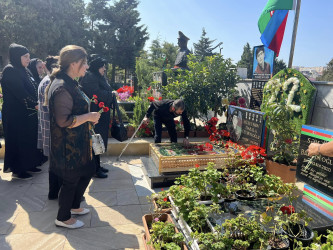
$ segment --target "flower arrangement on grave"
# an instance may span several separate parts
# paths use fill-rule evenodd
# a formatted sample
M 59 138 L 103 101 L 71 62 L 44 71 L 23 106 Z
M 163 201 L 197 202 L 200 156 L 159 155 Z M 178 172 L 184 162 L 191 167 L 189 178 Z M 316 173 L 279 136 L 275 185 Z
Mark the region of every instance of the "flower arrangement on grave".
M 128 86 L 129 85 L 124 85 L 124 86 L 118 89 L 117 90 L 118 94 L 118 98 L 123 101 L 127 100 L 131 97 L 134 92 L 134 87 Z
M 251 145 L 241 152 L 241 155 L 244 160 L 248 160 L 250 164 L 264 163 L 265 158 L 267 156 L 266 151 L 265 149 L 255 145 Z
M 230 133 L 226 130 L 217 128 L 218 119 L 217 117 L 213 117 L 206 123 L 205 128 L 209 135 L 209 140 L 214 143 L 217 144 L 222 145 L 224 140 L 225 141 L 228 140 L 230 136 Z
M 140 127 L 137 133 L 137 136 L 140 137 L 150 137 L 154 135 L 154 131 L 153 126 L 154 126 L 152 121 L 149 121 L 149 124 L 143 123 Z
M 292 69 L 284 69 L 278 73 L 270 80 L 266 83 L 263 92 L 263 100 L 262 104 L 261 109 L 265 113 L 267 109 L 271 109 L 270 105 L 275 103 L 276 104 L 281 103 L 287 105 L 292 111 L 291 117 L 296 127 L 296 132 L 300 135 L 301 127 L 302 125 L 307 123 L 310 113 L 312 107 L 313 97 L 315 93 L 315 87 L 310 83 L 308 79 L 304 77 L 301 73 L 296 70 Z
M 240 96 L 234 96 L 230 102 L 229 105 L 237 106 L 241 107 L 246 108 L 246 99 L 244 97 Z
M 286 69 L 281 71 L 270 80 L 266 84 L 263 91 L 263 100 L 261 109 L 265 114 L 267 127 L 273 132 L 273 140 L 270 145 L 272 160 L 276 162 L 291 165 L 297 157 L 297 152 L 299 144 L 299 137 L 301 130 L 301 126 L 307 122 L 312 105 L 312 101 L 315 89 L 312 85 L 302 74 L 295 70 L 291 69 Z

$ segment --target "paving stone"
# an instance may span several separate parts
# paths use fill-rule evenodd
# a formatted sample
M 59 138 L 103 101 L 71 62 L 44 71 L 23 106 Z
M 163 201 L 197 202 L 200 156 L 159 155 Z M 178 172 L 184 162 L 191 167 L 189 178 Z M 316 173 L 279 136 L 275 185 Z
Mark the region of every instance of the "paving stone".
M 19 211 L 32 212 L 42 211 L 44 207 L 46 202 L 45 197 L 47 196 L 29 194 L 19 198 L 17 201 Z
M 105 179 L 96 181 L 95 179 L 92 184 L 88 187 L 87 191 L 91 192 L 108 191 L 114 191 L 118 189 L 120 190 L 123 189 L 128 189 L 133 188 L 134 190 L 134 185 L 132 179 L 130 178 L 128 179 L 124 179 L 108 181 L 105 181 Z
M 50 233 L 50 234 L 39 232 L 34 233 L 20 234 L 15 234 L 7 236 L 0 236 L 0 249 L 3 250 L 9 249 L 16 250 L 43 250 L 47 249 L 58 250 L 62 250 L 64 246 L 66 239 L 65 234 L 60 232 L 56 233 Z
M 128 189 L 126 190 L 117 190 L 117 205 L 127 205 L 140 204 L 137 194 L 135 189 Z
M 67 242 L 65 243 L 64 250 L 73 249 L 83 249 L 81 250 L 90 249 L 140 249 L 140 239 L 141 235 L 137 234 L 133 234 L 132 230 L 126 231 L 125 229 L 121 231 L 111 227 L 101 227 L 97 228 L 86 228 L 74 230 L 69 231 L 67 235 Z M 132 228 L 133 224 L 127 224 L 128 228 Z
M 43 182 L 45 183 L 34 183 L 28 187 L 24 193 L 26 195 L 48 195 L 49 189 L 49 183 L 47 182 Z
M 96 208 L 92 213 L 91 227 L 99 227 L 119 225 L 137 223 L 141 221 L 142 213 L 142 211 L 140 205 L 127 205 L 125 206 L 115 206 L 111 208 L 109 207 L 104 207 Z
M 98 207 L 113 206 L 117 205 L 117 192 L 115 191 L 104 191 L 102 192 L 93 192 L 85 193 L 85 201 L 81 203 L 81 207 Z
M 141 205 L 145 205 L 149 204 L 149 202 L 146 196 L 138 196 L 139 201 Z
M 154 208 L 153 204 L 149 204 L 145 205 L 139 205 L 141 206 L 142 214 L 142 215 L 146 214 L 150 214 L 154 212 Z
M 55 211 L 48 211 L 44 212 L 28 212 L 30 213 L 22 212 L 18 213 L 18 214 L 14 220 L 10 229 L 10 234 L 22 234 L 26 233 L 45 232 L 53 232 L 66 231 L 67 229 L 59 227 L 56 227 L 55 223 L 54 222 L 56 218 L 57 212 Z

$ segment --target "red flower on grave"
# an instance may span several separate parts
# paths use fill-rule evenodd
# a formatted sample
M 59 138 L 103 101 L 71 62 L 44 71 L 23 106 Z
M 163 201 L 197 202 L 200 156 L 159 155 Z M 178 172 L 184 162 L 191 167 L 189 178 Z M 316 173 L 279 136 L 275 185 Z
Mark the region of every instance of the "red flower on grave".
M 151 102 L 155 101 L 154 97 L 148 97 L 148 100 Z
M 105 106 L 104 103 L 105 102 L 101 102 L 97 105 L 99 105 L 99 108 L 103 108 Z
M 161 187 L 161 191 L 164 191 L 163 187 L 162 189 Z
M 166 196 L 163 200 L 165 202 L 168 200 Z
M 228 104 L 231 105 L 237 106 L 237 103 L 234 101 L 232 101 Z
M 150 87 L 146 90 L 149 91 L 151 90 L 151 86 L 148 86 Z
M 279 209 L 284 213 L 282 214 L 287 214 L 289 215 L 293 213 L 295 213 L 295 208 L 291 205 L 287 206 L 284 206 Z
M 195 164 L 195 168 L 199 168 L 200 167 L 199 164 Z

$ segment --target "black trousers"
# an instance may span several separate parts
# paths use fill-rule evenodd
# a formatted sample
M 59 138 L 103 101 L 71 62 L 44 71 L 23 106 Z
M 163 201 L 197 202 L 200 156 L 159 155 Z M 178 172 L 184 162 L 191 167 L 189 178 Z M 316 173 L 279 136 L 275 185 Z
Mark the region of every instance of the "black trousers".
M 100 155 L 97 155 L 93 154 L 94 159 L 96 167 L 96 174 L 99 170 L 100 171 L 101 166 L 100 163 Z
M 49 189 L 48 198 L 51 199 L 57 199 L 59 194 L 60 189 L 62 185 L 62 181 L 61 177 L 54 173 L 53 171 L 49 170 Z
M 155 138 L 155 143 L 161 143 L 162 131 L 162 125 L 163 123 L 166 127 L 168 131 L 169 136 L 172 143 L 177 143 L 177 136 L 176 127 L 173 119 L 171 120 L 162 120 L 162 119 L 158 117 L 154 117 Z
M 92 164 L 82 168 L 73 170 L 67 170 L 62 173 L 62 180 L 63 182 L 60 190 L 59 197 L 59 208 L 57 218 L 57 220 L 62 221 L 70 220 L 71 216 L 70 210 L 80 208 L 81 199 L 92 177 L 95 172 L 95 166 L 93 161 Z

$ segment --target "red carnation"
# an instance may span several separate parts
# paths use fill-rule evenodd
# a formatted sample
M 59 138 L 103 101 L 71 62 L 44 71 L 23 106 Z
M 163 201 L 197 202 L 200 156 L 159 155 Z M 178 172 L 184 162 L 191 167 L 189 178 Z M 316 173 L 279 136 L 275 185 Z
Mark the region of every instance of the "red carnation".
M 159 101 L 163 100 L 162 99 L 162 96 L 158 98 Z
M 165 202 L 168 200 L 166 196 L 163 200 Z
M 93 98 L 96 99 L 98 98 L 97 95 L 93 95 Z
M 97 105 L 98 104 L 98 100 L 96 99 L 94 99 L 94 103 Z
M 163 187 L 162 189 L 161 187 L 161 191 L 164 191 Z
M 295 208 L 291 205 L 287 206 L 284 206 L 279 209 L 285 214 L 288 214 L 289 215 L 293 213 L 295 213 Z
M 231 105 L 237 106 L 237 103 L 234 101 L 232 101 L 228 104 Z
M 146 90 L 149 91 L 151 90 L 151 86 Z
M 154 97 L 148 97 L 148 100 L 151 102 L 155 101 Z
M 195 164 L 195 168 L 199 168 L 200 167 L 199 164 Z
M 99 108 L 103 108 L 105 106 L 104 103 L 105 102 L 101 102 L 97 105 L 99 105 Z
M 109 110 L 109 108 L 107 107 L 103 107 L 103 112 L 108 112 Z

